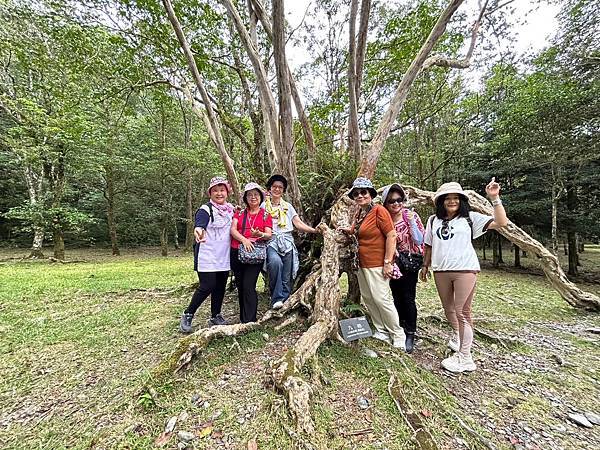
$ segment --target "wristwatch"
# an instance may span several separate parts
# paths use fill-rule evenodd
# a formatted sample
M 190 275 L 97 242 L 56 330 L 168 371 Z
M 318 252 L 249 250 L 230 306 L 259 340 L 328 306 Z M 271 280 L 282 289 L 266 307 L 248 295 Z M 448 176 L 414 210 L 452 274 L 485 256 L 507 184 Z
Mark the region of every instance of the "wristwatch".
M 392 264 L 392 261 L 385 259 L 384 260 L 384 265 L 391 264 Z

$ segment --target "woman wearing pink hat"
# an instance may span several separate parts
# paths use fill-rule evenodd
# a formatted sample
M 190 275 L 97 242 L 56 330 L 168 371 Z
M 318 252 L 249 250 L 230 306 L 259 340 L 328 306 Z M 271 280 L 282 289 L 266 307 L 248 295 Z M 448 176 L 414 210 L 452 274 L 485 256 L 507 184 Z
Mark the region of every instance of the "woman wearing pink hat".
M 180 322 L 180 331 L 189 334 L 192 330 L 192 321 L 196 311 L 207 297 L 211 295 L 211 317 L 209 321 L 209 325 L 223 325 L 227 324 L 221 313 L 222 304 L 225 292 L 227 280 L 230 268 L 230 230 L 234 209 L 227 199 L 230 189 L 228 181 L 222 177 L 213 177 L 210 181 L 208 189 L 209 201 L 196 212 L 194 234 L 195 238 L 194 253 L 194 270 L 198 273 L 199 284 L 193 296 L 189 305 L 183 313 Z
M 234 215 L 230 230 L 232 238 L 230 259 L 237 285 L 240 310 L 240 323 L 256 322 L 258 299 L 256 291 L 256 284 L 266 256 L 266 242 L 272 237 L 272 217 L 260 206 L 264 199 L 264 193 L 261 187 L 256 183 L 250 182 L 244 188 L 243 201 L 247 207 Z M 255 251 L 258 246 L 264 246 L 264 253 L 261 260 L 244 261 L 242 253 L 249 254 L 254 252 L 259 256 Z
M 471 308 L 476 286 L 477 274 L 480 270 L 480 265 L 471 241 L 482 235 L 489 229 L 497 229 L 508 225 L 506 213 L 499 197 L 500 187 L 493 177 L 485 189 L 494 208 L 493 217 L 470 211 L 468 199 L 460 184 L 453 182 L 443 184 L 434 195 L 436 213 L 428 219 L 424 238 L 425 246 L 424 261 L 420 276 L 422 281 L 426 281 L 430 266 L 434 273 L 434 279 L 446 316 L 455 332 L 447 345 L 456 353 L 441 362 L 442 367 L 452 372 L 474 371 L 476 367 L 471 354 L 471 348 L 473 340 L 472 315 Z

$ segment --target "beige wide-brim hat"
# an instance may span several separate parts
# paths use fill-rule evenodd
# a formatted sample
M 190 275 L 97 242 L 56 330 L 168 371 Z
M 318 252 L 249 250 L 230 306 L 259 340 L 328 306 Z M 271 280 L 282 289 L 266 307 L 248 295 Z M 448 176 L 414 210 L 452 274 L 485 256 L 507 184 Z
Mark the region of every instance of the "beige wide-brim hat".
M 466 194 L 461 185 L 457 182 L 449 182 L 441 185 L 436 192 L 433 199 L 435 203 L 439 197 L 444 195 L 451 194 L 457 194 L 461 195 L 466 199 L 468 198 Z

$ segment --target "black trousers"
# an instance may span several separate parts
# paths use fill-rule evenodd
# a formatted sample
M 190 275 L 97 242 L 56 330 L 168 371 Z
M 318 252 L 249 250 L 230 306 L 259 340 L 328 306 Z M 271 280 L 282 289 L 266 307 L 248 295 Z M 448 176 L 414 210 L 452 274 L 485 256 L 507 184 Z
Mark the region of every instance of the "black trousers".
M 263 264 L 244 264 L 239 261 L 238 254 L 238 249 L 231 249 L 230 255 L 231 267 L 234 273 L 238 292 L 238 296 L 240 311 L 240 323 L 257 322 L 257 312 L 258 298 L 256 290 L 257 280 L 263 266 Z
M 405 332 L 412 333 L 416 333 L 417 310 L 415 301 L 416 293 L 416 287 L 418 279 L 418 272 L 403 272 L 403 276 L 399 280 L 390 279 L 390 286 L 394 300 L 394 304 L 399 316 L 399 321 Z
M 199 285 L 194 293 L 189 306 L 185 311 L 185 313 L 194 314 L 208 296 L 211 295 L 211 317 L 214 317 L 221 312 L 222 305 L 226 287 L 229 271 L 220 271 L 216 272 L 198 272 Z

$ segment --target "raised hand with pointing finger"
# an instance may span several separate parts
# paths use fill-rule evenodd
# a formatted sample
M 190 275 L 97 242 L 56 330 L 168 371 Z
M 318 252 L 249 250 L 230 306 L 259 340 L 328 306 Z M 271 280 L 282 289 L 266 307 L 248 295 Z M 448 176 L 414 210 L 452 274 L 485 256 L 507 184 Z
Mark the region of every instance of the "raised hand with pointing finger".
M 492 200 L 496 199 L 499 195 L 500 189 L 500 184 L 495 181 L 495 177 L 492 177 L 491 181 L 487 184 L 486 188 L 486 192 L 489 198 Z

